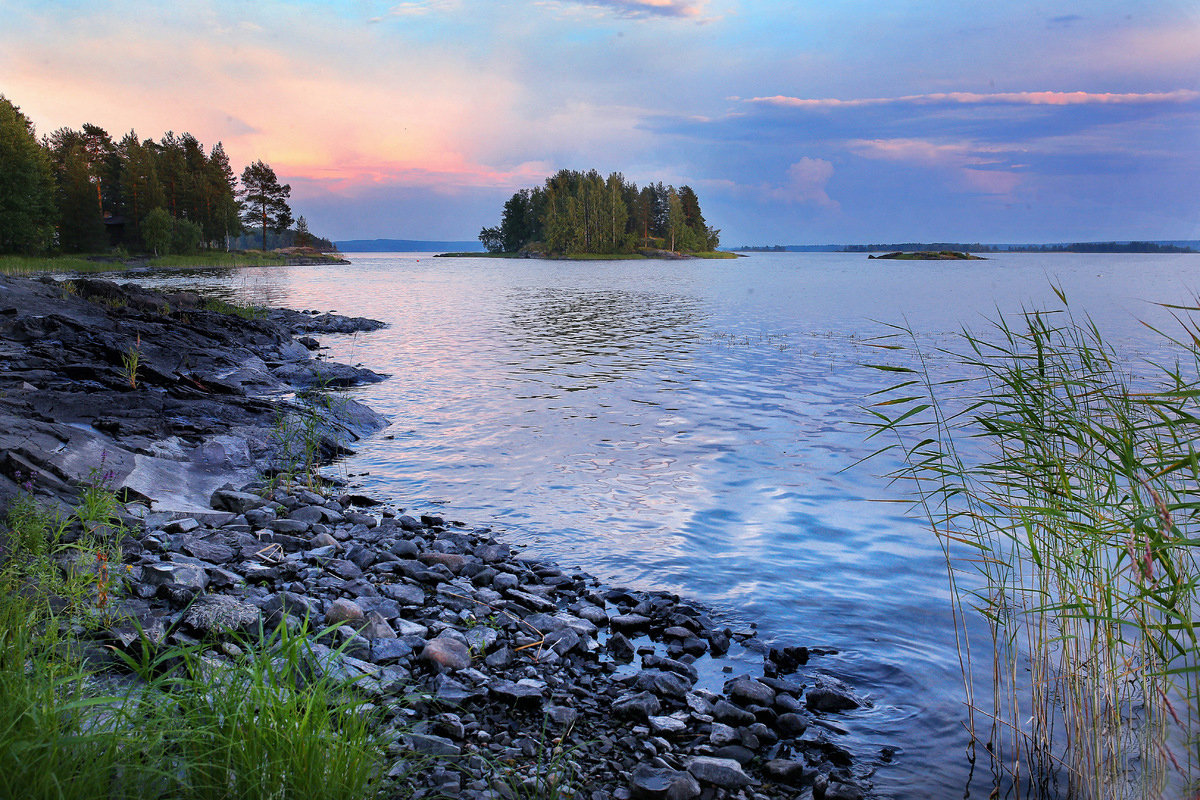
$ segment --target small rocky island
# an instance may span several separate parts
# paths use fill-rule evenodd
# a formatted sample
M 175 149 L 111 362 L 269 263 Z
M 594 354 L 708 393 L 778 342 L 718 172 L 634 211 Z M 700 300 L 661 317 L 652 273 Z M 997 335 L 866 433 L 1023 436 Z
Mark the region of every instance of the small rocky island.
M 945 250 L 941 251 L 928 251 L 906 252 L 899 251 L 878 255 L 868 255 L 868 259 L 911 260 L 986 260 L 985 258 L 968 253 L 956 251 Z
M 709 610 L 670 593 L 603 586 L 591 576 L 522 552 L 483 528 L 405 509 L 314 475 L 313 462 L 334 459 L 387 422 L 368 408 L 329 389 L 384 379 L 377 373 L 312 357 L 321 347 L 313 335 L 376 329 L 376 321 L 280 310 L 252 314 L 186 293 L 162 294 L 92 279 L 61 282 L 0 277 L 0 505 L 32 501 L 65 514 L 64 543 L 108 536 L 119 565 L 72 546 L 53 551 L 56 569 L 85 578 L 88 625 L 61 622 L 75 652 L 107 692 L 147 692 L 129 660 L 179 648 L 199 648 L 209 671 L 231 663 L 278 626 L 307 633 L 305 675 L 346 681 L 357 713 L 374 721 L 381 743 L 373 785 L 386 797 L 459 797 L 478 800 L 547 795 L 597 800 L 805 798 L 859 800 L 870 795 L 870 776 L 894 751 L 852 755 L 841 717 L 871 702 L 819 666 L 827 651 L 805 646 L 755 647 L 754 631 L 721 625 Z M 120 501 L 100 524 L 70 510 L 99 485 Z M 0 562 L 12 562 L 19 550 L 0 524 Z M 752 673 L 723 658 L 732 649 L 754 657 Z M 25 593 L 39 590 L 26 576 Z

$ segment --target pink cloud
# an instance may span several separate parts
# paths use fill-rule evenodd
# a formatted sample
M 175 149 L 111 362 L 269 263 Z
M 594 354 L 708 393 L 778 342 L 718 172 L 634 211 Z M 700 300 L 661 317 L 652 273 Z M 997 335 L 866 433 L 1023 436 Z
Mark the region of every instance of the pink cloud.
M 571 0 L 577 3 L 588 6 L 613 9 L 622 15 L 635 17 L 654 16 L 689 18 L 700 18 L 707 3 L 703 0 L 697 2 L 690 0 Z
M 1004 154 L 1017 152 L 1016 148 L 1008 148 L 971 142 L 941 142 L 919 139 L 850 140 L 848 147 L 860 157 L 915 164 L 936 169 L 948 170 L 967 188 L 984 194 L 1011 195 L 1023 181 L 1023 174 L 1013 171 L 1013 165 L 1007 163 Z M 1009 169 L 988 168 L 1003 164 Z
M 857 98 L 853 99 L 821 98 L 801 98 L 780 95 L 750 98 L 747 102 L 783 107 L 825 109 L 891 105 L 961 104 L 966 105 L 1005 104 L 1018 105 L 1054 105 L 1058 106 L 1102 104 L 1189 103 L 1200 99 L 1200 91 L 1181 89 L 1167 92 L 1126 93 L 1059 92 L 1053 91 L 981 93 L 967 92 L 932 93 L 885 98 Z

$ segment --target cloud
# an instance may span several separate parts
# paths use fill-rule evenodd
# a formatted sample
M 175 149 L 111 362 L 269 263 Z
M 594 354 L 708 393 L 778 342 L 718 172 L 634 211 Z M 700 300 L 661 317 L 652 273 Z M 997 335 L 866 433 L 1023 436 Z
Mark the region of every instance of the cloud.
M 389 18 L 422 16 L 433 11 L 454 11 L 459 4 L 453 0 L 414 0 L 407 2 L 401 2 L 392 6 L 388 11 L 381 15 L 368 20 L 372 23 L 377 23 Z
M 912 138 L 855 140 L 846 143 L 851 151 L 864 158 L 919 165 L 923 167 L 946 170 L 955 175 L 962 184 L 977 192 L 994 195 L 1011 195 L 1023 181 L 1023 175 L 1003 156 L 1020 152 L 1021 148 L 1014 146 L 993 145 L 967 141 L 943 142 Z
M 1060 106 L 1171 103 L 1190 103 L 1200 100 L 1200 91 L 1181 89 L 1167 92 L 1127 93 L 1060 92 L 1053 91 L 980 93 L 966 92 L 932 93 L 886 98 L 859 98 L 846 100 L 833 98 L 802 98 L 778 95 L 774 96 L 749 98 L 746 102 L 790 108 L 830 109 L 874 106 L 955 104 L 966 105 L 1045 105 Z
M 704 8 L 707 4 L 706 0 L 695 1 L 691 0 L 566 0 L 590 7 L 611 9 L 621 16 L 638 17 L 649 17 L 653 16 L 702 19 Z

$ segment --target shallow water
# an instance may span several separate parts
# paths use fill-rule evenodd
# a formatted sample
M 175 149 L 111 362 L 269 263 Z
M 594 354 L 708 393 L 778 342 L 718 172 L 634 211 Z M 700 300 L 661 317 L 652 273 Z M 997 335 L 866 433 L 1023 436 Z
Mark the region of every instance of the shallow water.
M 144 275 L 144 284 L 206 288 L 236 300 L 375 317 L 391 323 L 379 333 L 324 337 L 332 357 L 392 374 L 392 380 L 353 390 L 355 396 L 389 416 L 393 424 L 340 467 L 367 491 L 476 525 L 487 524 L 565 566 L 580 566 L 610 584 L 668 589 L 706 603 L 734 625 L 758 624 L 760 642 L 831 647 L 840 651 L 809 664 L 842 676 L 873 699 L 873 706 L 841 718 L 861 759 L 872 760 L 885 745 L 900 751 L 874 778 L 880 791 L 899 797 L 960 795 L 968 785 L 962 687 L 941 549 L 881 474 L 888 462 L 854 463 L 874 449 L 860 426 L 866 397 L 888 381 L 862 363 L 906 356 L 878 351 L 870 341 L 898 323 L 912 328 L 936 375 L 952 376 L 956 367 L 933 352 L 964 325 L 983 330 L 989 317 L 1053 303 L 1052 282 L 1132 360 L 1157 352 L 1139 318 L 1169 325 L 1169 313 L 1151 303 L 1191 301 L 1200 285 L 1200 256 L 1053 255 L 1003 254 L 983 262 L 870 262 L 861 254 L 757 254 L 734 261 L 564 262 L 432 258 L 421 254 L 352 254 L 350 266 L 270 268 Z

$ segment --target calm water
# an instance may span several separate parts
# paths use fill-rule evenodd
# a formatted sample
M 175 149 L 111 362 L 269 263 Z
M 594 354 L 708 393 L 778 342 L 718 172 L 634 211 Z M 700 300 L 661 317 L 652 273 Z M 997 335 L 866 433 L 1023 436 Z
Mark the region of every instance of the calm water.
M 925 349 L 948 343 L 963 325 L 983 330 L 986 317 L 1052 302 L 1051 282 L 1064 287 L 1075 311 L 1087 311 L 1131 359 L 1152 353 L 1151 339 L 1137 318 L 1166 323 L 1168 315 L 1151 303 L 1191 301 L 1200 287 L 1200 256 L 1006 255 L 971 263 L 869 261 L 861 254 L 757 254 L 734 261 L 585 263 L 434 258 L 411 254 L 351 255 L 352 266 L 275 268 L 146 277 L 145 283 L 201 286 L 253 302 L 376 317 L 392 324 L 378 333 L 325 338 L 333 357 L 390 373 L 393 379 L 354 393 L 393 420 L 389 430 L 362 445 L 342 468 L 367 490 L 419 511 L 434 510 L 474 525 L 489 525 L 566 566 L 579 566 L 611 584 L 668 589 L 707 603 L 733 625 L 757 624 L 761 642 L 826 646 L 840 651 L 811 664 L 844 676 L 875 704 L 843 719 L 857 753 L 869 761 L 886 745 L 900 749 L 896 761 L 876 774 L 877 788 L 898 797 L 961 796 L 968 784 L 961 683 L 940 548 L 880 478 L 888 463 L 853 464 L 874 448 L 863 441 L 861 404 L 881 383 L 880 373 L 860 366 L 881 356 L 867 341 L 886 331 L 885 323 L 908 323 Z M 935 373 L 953 374 L 953 364 L 934 358 Z M 970 791 L 986 797 L 985 779 L 978 775 Z

